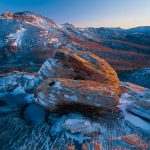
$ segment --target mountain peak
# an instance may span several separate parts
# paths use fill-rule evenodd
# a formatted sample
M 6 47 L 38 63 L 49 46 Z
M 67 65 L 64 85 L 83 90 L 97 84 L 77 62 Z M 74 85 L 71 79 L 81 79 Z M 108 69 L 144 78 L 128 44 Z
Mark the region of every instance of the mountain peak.
M 69 23 L 66 23 L 61 25 L 63 28 L 75 28 L 75 26 L 74 25 Z

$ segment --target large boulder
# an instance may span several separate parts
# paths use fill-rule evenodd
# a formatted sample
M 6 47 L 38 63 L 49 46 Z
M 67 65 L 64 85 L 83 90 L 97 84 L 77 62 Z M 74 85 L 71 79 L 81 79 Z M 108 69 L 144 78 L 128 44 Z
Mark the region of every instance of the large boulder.
M 76 80 L 68 79 L 56 78 L 52 78 L 54 79 L 49 79 L 46 81 L 42 82 L 36 91 L 36 95 L 37 99 L 36 103 L 42 106 L 51 111 L 52 111 L 63 105 L 68 105 L 77 104 L 90 106 L 100 108 L 109 109 L 113 109 L 119 102 L 114 86 L 112 86 L 93 81 L 87 80 Z
M 54 57 L 49 58 L 43 65 L 40 70 L 39 72 L 42 77 L 45 78 L 67 78 L 77 80 L 91 80 L 113 86 L 117 89 L 118 89 L 119 85 L 119 80 L 117 74 L 111 66 L 103 59 L 89 52 L 85 51 L 78 51 L 62 50 L 58 50 L 57 52 L 56 50 Z

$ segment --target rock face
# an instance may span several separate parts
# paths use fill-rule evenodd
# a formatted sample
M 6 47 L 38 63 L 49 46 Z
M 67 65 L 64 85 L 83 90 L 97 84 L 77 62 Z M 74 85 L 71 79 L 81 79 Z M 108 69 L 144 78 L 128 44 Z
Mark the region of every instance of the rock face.
M 122 99 L 127 102 L 128 102 L 126 108 L 127 111 L 144 119 L 150 121 L 150 89 L 149 89 L 139 86 L 136 85 L 128 82 L 121 82 L 122 89 L 123 87 L 124 89 L 124 93 L 125 94 L 121 95 L 121 99 Z
M 77 80 L 91 80 L 99 82 L 105 84 L 113 86 L 117 89 L 119 86 L 119 80 L 117 74 L 107 62 L 99 57 L 89 52 L 83 51 L 78 51 L 62 50 L 58 50 L 57 52 L 56 50 L 55 56 L 49 59 L 44 63 L 39 72 L 44 78 L 67 78 Z
M 150 98 L 149 101 L 137 101 L 128 106 L 128 109 L 127 110 L 132 113 L 146 120 L 150 121 Z
M 139 86 L 135 84 L 128 82 L 120 82 L 120 88 L 122 91 L 122 93 L 127 93 L 133 95 L 138 93 L 139 92 L 143 92 L 141 91 L 147 90 L 147 89 L 141 86 Z
M 77 80 L 67 79 L 53 78 L 43 82 L 37 89 L 36 91 L 37 103 L 42 106 L 49 110 L 54 110 L 59 107 L 65 105 L 69 105 L 76 104 L 85 105 L 93 107 L 108 109 L 113 109 L 119 102 L 118 97 L 117 97 L 115 88 L 113 86 L 107 85 L 93 81 L 87 80 Z
M 150 90 L 149 89 L 145 90 L 144 90 L 133 95 L 127 98 L 131 101 L 131 104 L 128 105 L 127 110 L 128 111 L 146 120 L 150 121 Z
M 37 98 L 37 103 L 45 107 L 46 109 L 51 110 L 58 108 L 59 106 L 77 104 L 106 109 L 113 109 L 119 102 L 117 95 L 119 92 L 119 80 L 117 74 L 106 61 L 95 55 L 89 52 L 81 51 L 61 50 L 57 50 L 54 56 L 46 61 L 40 69 L 39 73 L 43 78 L 48 80 L 43 82 L 36 90 Z
M 23 93 L 27 92 L 29 93 L 33 93 L 36 88 L 40 83 L 42 81 L 40 77 L 36 74 L 31 74 L 24 72 L 13 72 L 11 73 L 7 73 L 0 75 L 0 92 L 3 93 L 15 92 L 16 94 L 19 93 Z

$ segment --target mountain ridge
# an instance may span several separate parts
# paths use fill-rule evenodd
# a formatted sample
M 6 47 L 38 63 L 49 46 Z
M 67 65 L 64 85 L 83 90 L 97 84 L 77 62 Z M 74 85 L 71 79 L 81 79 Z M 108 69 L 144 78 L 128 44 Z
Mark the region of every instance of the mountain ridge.
M 86 50 L 92 52 L 97 55 L 105 59 L 112 65 L 114 69 L 118 71 L 127 70 L 134 70 L 146 67 L 150 67 L 150 63 L 147 63 L 150 57 L 150 44 L 149 40 L 150 36 L 150 33 L 144 31 L 143 27 L 139 27 L 133 28 L 128 30 L 119 28 L 102 28 L 104 27 L 96 28 L 78 28 L 71 24 L 67 23 L 62 25 L 58 25 L 50 19 L 34 13 L 26 11 L 27 12 L 7 13 L 3 13 L 0 17 L 0 25 L 1 23 L 0 32 L 0 55 L 1 65 L 6 71 L 13 63 L 17 70 L 20 64 L 20 69 L 28 67 L 32 64 L 35 68 L 39 68 L 46 59 L 53 54 L 55 50 L 61 48 L 61 49 L 82 50 Z M 141 30 L 137 33 L 138 28 Z

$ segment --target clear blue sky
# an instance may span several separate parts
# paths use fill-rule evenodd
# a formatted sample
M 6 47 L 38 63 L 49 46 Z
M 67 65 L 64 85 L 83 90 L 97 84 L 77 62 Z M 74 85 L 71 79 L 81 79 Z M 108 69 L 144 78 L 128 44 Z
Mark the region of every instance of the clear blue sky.
M 150 27 L 150 0 L 0 0 L 0 13 L 2 13 L 7 11 L 14 12 L 25 11 L 29 11 L 37 13 L 46 16 L 50 18 L 57 23 L 60 24 L 68 22 L 80 27 L 94 26 L 95 27 L 103 26 L 108 27 L 117 27 L 119 26 L 124 28 L 128 28 L 136 26 L 142 26 L 149 25 Z

